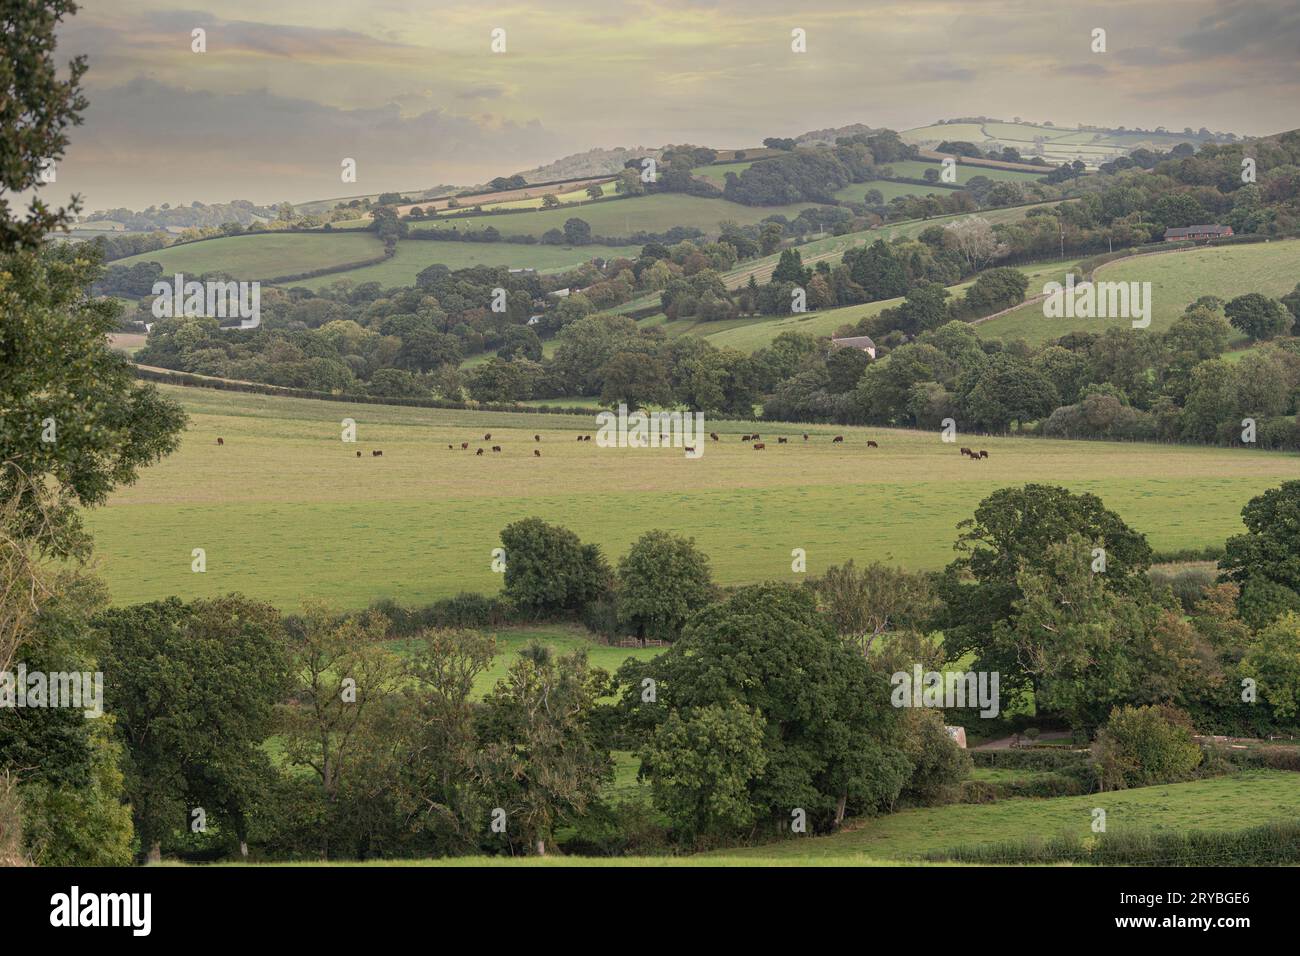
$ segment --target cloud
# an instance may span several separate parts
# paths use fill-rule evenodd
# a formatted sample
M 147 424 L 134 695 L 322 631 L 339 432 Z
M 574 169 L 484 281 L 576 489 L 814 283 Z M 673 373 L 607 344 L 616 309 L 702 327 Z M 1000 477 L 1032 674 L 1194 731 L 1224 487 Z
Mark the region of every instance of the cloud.
M 372 109 L 342 109 L 307 100 L 280 96 L 263 90 L 230 94 L 184 89 L 139 76 L 125 85 L 96 92 L 84 126 L 75 130 L 59 180 L 78 190 L 82 180 L 102 190 L 143 177 L 160 188 L 165 184 L 202 183 L 206 195 L 175 196 L 177 200 L 247 198 L 263 201 L 287 198 L 296 201 L 325 196 L 421 186 L 455 181 L 476 182 L 478 169 L 518 170 L 566 152 L 563 141 L 537 121 L 521 123 L 488 115 L 465 116 L 435 108 L 407 117 L 396 104 Z M 341 185 L 339 171 L 344 157 L 358 161 L 358 184 Z M 212 195 L 213 188 L 224 188 L 228 193 Z

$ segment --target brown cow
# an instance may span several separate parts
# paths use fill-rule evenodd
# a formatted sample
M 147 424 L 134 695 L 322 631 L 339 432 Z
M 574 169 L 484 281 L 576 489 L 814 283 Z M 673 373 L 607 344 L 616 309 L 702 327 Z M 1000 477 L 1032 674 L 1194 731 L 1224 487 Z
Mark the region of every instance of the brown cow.
M 692 446 L 684 446 L 684 450 L 687 455 L 691 455 L 695 453 L 695 448 Z
M 867 448 L 880 448 L 877 442 L 873 440 L 867 440 Z
M 720 441 L 719 435 L 715 432 L 709 434 L 711 439 L 715 441 Z
M 753 445 L 754 450 L 764 450 L 766 446 L 765 447 L 765 443 L 760 442 Z
M 492 446 L 492 450 L 494 453 L 498 453 L 502 451 L 501 446 Z
M 372 457 L 379 457 L 383 455 L 382 450 L 372 450 Z
M 959 450 L 962 455 L 969 455 L 972 450 L 966 447 L 963 447 Z
M 760 439 L 761 435 L 757 433 L 753 434 L 752 439 L 756 441 Z
M 802 437 L 805 442 L 809 440 L 809 435 L 805 432 Z
M 580 435 L 576 437 L 576 441 L 580 442 L 584 441 L 584 436 Z
M 356 457 L 360 458 L 361 456 L 362 458 L 362 452 L 358 450 L 356 453 Z
M 535 442 L 540 442 L 541 439 L 540 436 L 535 434 L 534 437 Z
M 469 443 L 467 442 L 462 442 L 461 445 L 461 449 L 463 450 L 467 450 L 468 448 Z
M 979 450 L 979 458 L 983 459 L 987 459 L 989 457 L 989 453 L 985 450 Z
M 220 446 L 224 445 L 224 441 L 222 437 L 217 437 L 216 442 L 216 444 Z
M 845 440 L 842 435 L 840 436 L 836 436 L 832 439 L 832 443 L 841 443 Z
M 539 449 L 535 449 L 534 452 L 535 457 L 541 457 L 541 453 Z
M 748 435 L 750 434 L 746 434 L 742 436 L 742 442 L 748 442 L 752 440 L 754 436 Z
M 783 437 L 778 437 L 778 444 L 783 444 L 788 443 L 788 442 L 787 438 Z
M 590 435 L 586 435 L 583 440 L 588 442 L 592 440 L 592 438 Z
M 482 448 L 478 448 L 476 451 L 476 456 L 480 456 L 484 454 L 484 450 Z
M 484 436 L 483 440 L 488 441 L 492 440 L 491 439 L 491 434 L 487 432 Z

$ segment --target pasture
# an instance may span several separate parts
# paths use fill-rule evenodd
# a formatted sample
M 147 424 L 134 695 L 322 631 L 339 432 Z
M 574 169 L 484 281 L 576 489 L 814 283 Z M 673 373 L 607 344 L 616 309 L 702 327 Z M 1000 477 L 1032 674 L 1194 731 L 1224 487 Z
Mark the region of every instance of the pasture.
M 373 234 L 364 232 L 312 233 L 270 232 L 227 237 L 182 244 L 117 260 L 112 265 L 130 266 L 140 262 L 157 262 L 162 265 L 164 277 L 179 273 L 195 277 L 207 272 L 224 272 L 242 281 L 263 280 L 371 259 L 383 254 L 383 245 Z
M 708 338 L 714 345 L 752 352 L 767 346 L 780 334 L 790 331 L 803 332 L 817 336 L 832 336 L 842 327 L 901 304 L 903 297 L 819 311 L 775 317 L 749 317 L 703 323 L 686 319 L 669 322 L 661 315 L 642 320 L 644 325 L 660 324 L 668 335 L 695 334 Z M 1061 281 L 1074 260 L 1059 261 L 1029 264 L 1016 267 L 1028 276 L 1032 287 L 1053 279 Z M 960 296 L 973 283 L 965 282 L 948 288 L 954 297 Z
M 399 241 L 394 256 L 378 264 L 293 282 L 291 286 L 319 290 L 341 280 L 357 283 L 378 282 L 384 288 L 415 285 L 416 276 L 430 265 L 438 263 L 455 270 L 481 265 L 532 268 L 544 273 L 562 271 L 582 264 L 593 258 L 635 255 L 641 247 L 593 245 L 584 246 L 427 240 L 423 241 Z
M 676 226 L 699 228 L 707 234 L 717 236 L 720 222 L 730 220 L 742 225 L 755 224 L 775 214 L 793 218 L 803 209 L 818 204 L 806 203 L 766 207 L 746 206 L 716 198 L 697 197 L 676 193 L 661 193 L 653 195 L 628 197 L 573 207 L 508 214 L 442 217 L 437 222 L 411 225 L 414 231 L 433 229 L 477 230 L 492 226 L 504 235 L 533 235 L 539 237 L 552 228 L 562 230 L 567 219 L 577 217 L 587 222 L 595 236 L 627 236 L 637 232 L 663 233 Z
M 1263 770 L 1182 783 L 1051 799 L 1013 798 L 990 804 L 962 804 L 904 810 L 879 817 L 853 820 L 843 832 L 827 836 L 792 839 L 750 848 L 725 850 L 718 854 L 757 863 L 769 861 L 847 863 L 858 857 L 903 860 L 933 850 L 958 846 L 1069 834 L 1091 836 L 1092 810 L 1098 806 L 1106 810 L 1107 833 L 1130 830 L 1229 831 L 1297 817 L 1300 812 L 1300 791 L 1293 772 Z
M 181 448 L 85 517 L 95 539 L 100 570 L 116 603 L 218 595 L 235 590 L 288 609 L 315 597 L 339 606 L 362 607 L 383 596 L 411 605 L 467 591 L 497 592 L 502 579 L 489 568 L 501 527 L 529 515 L 566 526 L 616 560 L 645 530 L 666 529 L 696 538 L 721 584 L 801 579 L 791 571 L 791 549 L 805 548 L 811 574 L 851 559 L 938 569 L 950 560 L 957 524 L 996 488 L 1031 481 L 1053 482 L 1097 494 L 1161 550 L 1214 545 L 1241 529 L 1240 509 L 1253 495 L 1300 475 L 1300 456 L 1253 450 L 958 436 L 991 452 L 990 460 L 972 463 L 932 432 L 707 421 L 723 442 L 706 441 L 702 458 L 690 460 L 678 449 L 605 448 L 573 439 L 598 430 L 593 416 L 458 411 L 325 402 L 167 386 L 162 391 L 184 403 L 192 419 Z M 738 436 L 760 429 L 768 448 L 757 453 Z M 343 418 L 357 421 L 357 445 L 340 441 Z M 206 549 L 206 572 L 191 571 L 194 548 Z M 474 450 L 501 444 L 503 453 L 475 456 Z
M 1300 276 L 1300 241 L 1282 240 L 1265 243 L 1203 247 L 1175 252 L 1145 255 L 1120 260 L 1100 266 L 1093 275 L 1098 282 L 1151 282 L 1151 331 L 1164 331 L 1201 295 L 1215 295 L 1226 301 L 1248 292 L 1259 292 L 1275 298 L 1293 290 Z M 1073 331 L 1099 332 L 1108 326 L 1130 327 L 1131 318 L 1085 319 L 1047 318 L 1043 314 L 1043 303 L 1028 304 L 1005 315 L 975 326 L 983 338 L 1021 339 L 1036 346 Z M 1029 297 L 1042 293 L 1042 281 L 1030 286 Z

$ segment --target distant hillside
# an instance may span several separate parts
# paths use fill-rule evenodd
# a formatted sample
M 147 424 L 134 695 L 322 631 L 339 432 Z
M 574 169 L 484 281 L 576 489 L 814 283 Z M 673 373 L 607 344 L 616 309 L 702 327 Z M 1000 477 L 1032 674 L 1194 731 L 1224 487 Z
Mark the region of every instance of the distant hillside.
M 548 182 L 614 173 L 622 169 L 627 160 L 649 156 L 658 159 L 662 154 L 662 148 L 639 147 L 598 148 L 564 157 L 548 164 L 518 173 L 528 182 Z
M 1016 118 L 1009 122 L 983 117 L 968 117 L 940 121 L 928 126 L 903 131 L 899 134 L 906 143 L 933 149 L 943 143 L 969 143 L 985 153 L 1011 148 L 1018 151 L 1026 160 L 1038 157 L 1053 165 L 1080 160 L 1092 168 L 1142 147 L 1154 151 L 1166 151 L 1182 142 L 1197 146 L 1208 142 L 1227 143 L 1239 141 L 1237 134 L 1212 132 L 1207 129 L 1175 131 L 1159 127 L 1153 130 L 1137 128 L 1072 127 L 1056 126 L 1052 122 L 1032 123 Z
M 796 142 L 800 145 L 834 145 L 838 138 L 863 134 L 872 135 L 879 132 L 879 128 L 873 128 L 861 123 L 854 123 L 847 126 L 817 130 L 806 132 L 796 137 Z

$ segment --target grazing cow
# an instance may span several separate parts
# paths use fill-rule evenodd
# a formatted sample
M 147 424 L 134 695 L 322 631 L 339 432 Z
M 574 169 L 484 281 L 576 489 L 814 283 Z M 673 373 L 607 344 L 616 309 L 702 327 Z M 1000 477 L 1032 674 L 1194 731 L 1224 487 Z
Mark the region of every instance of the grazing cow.
M 753 445 L 754 450 L 764 450 L 766 446 L 765 447 L 765 443 L 760 442 Z
M 832 439 L 832 443 L 841 443 L 845 440 L 842 435 L 840 436 L 836 436 Z
M 476 451 L 476 456 L 482 456 L 484 453 L 484 449 L 479 447 Z
M 491 439 L 491 435 L 492 434 L 489 433 L 485 434 L 483 440 L 488 441 L 492 440 Z
M 592 440 L 592 437 L 589 435 L 585 435 L 587 436 L 584 436 L 583 440 L 588 442 Z
M 719 435 L 715 432 L 710 434 L 711 439 L 715 441 L 720 441 Z
M 361 458 L 362 456 L 362 452 L 358 450 L 356 453 L 356 457 Z
M 960 453 L 967 456 L 971 453 L 971 449 L 965 447 L 960 448 Z
M 695 453 L 695 448 L 692 446 L 684 446 L 684 450 L 687 455 L 691 455 Z
M 383 454 L 382 450 L 372 450 L 372 457 L 381 457 Z
M 463 450 L 467 450 L 468 448 L 468 442 L 462 442 L 461 445 L 461 449 Z
M 985 450 L 979 450 L 979 458 L 983 459 L 987 459 L 989 457 L 989 453 Z
M 540 435 L 535 434 L 534 437 L 535 442 L 540 442 L 541 438 L 540 439 Z
M 788 442 L 787 438 L 783 437 L 778 437 L 778 444 L 784 444 Z
M 217 437 L 216 442 L 216 444 L 220 446 L 224 445 L 224 441 L 222 437 Z
M 742 435 L 742 442 L 750 442 L 754 437 L 748 434 Z
M 805 432 L 802 437 L 805 442 L 809 440 L 809 435 Z
M 535 449 L 534 452 L 535 457 L 541 457 L 541 453 L 539 449 Z
M 580 442 L 584 441 L 584 436 L 580 435 L 576 437 L 576 441 Z
M 753 434 L 752 439 L 756 441 L 760 439 L 761 435 L 757 433 Z
M 867 448 L 880 448 L 877 442 L 873 440 L 867 440 Z
M 492 446 L 492 450 L 494 453 L 498 453 L 502 451 L 501 446 Z

